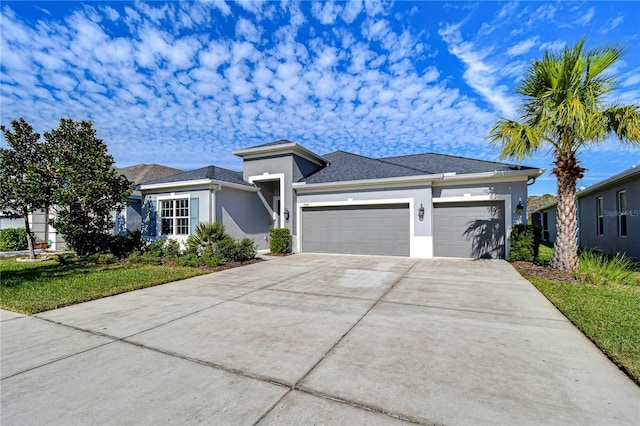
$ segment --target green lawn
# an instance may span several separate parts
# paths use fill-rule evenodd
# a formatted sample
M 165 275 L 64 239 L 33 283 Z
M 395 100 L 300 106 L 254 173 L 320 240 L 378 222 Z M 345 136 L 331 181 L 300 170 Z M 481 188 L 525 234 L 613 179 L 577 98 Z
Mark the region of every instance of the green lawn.
M 31 314 L 73 304 L 195 276 L 212 272 L 203 269 L 172 266 L 159 266 L 132 264 L 88 265 L 75 264 L 69 265 L 60 265 L 54 261 L 26 263 L 18 262 L 14 259 L 1 259 L 0 264 L 0 306 L 4 309 L 27 314 Z
M 557 308 L 625 372 L 637 383 L 640 384 L 640 286 L 634 285 L 593 286 L 568 282 L 555 282 L 544 278 L 533 276 L 526 276 Z

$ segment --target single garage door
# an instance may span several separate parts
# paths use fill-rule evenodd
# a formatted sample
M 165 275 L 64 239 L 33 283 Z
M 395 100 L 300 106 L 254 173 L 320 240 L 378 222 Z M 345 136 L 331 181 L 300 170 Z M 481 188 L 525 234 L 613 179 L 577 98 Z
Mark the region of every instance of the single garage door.
M 410 217 L 408 204 L 394 204 L 388 205 L 313 207 L 302 208 L 302 252 L 405 256 L 410 255 L 409 244 L 410 239 L 409 228 Z
M 504 258 L 505 244 L 504 201 L 497 202 L 435 203 L 433 213 L 434 255 L 440 257 L 483 258 Z

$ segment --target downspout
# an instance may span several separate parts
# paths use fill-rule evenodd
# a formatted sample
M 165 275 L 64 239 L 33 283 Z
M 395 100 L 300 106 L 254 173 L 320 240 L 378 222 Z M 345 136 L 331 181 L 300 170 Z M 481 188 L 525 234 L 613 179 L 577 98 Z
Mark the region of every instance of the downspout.
M 222 187 L 221 184 L 217 184 L 216 187 L 212 187 L 211 189 L 211 193 L 209 209 L 210 218 L 209 222 L 213 224 L 216 220 L 216 192 L 221 191 Z

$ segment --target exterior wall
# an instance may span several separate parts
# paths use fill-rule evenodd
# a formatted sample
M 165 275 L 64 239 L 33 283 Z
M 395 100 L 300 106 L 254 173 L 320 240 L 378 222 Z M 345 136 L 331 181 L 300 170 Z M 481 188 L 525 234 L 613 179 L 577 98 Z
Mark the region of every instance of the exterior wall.
M 253 239 L 260 249 L 267 249 L 269 232 L 272 224 L 272 218 L 255 192 L 251 192 L 224 187 L 215 193 L 215 218 L 224 225 L 226 232 L 235 239 L 241 239 L 247 237 Z
M 557 236 L 557 210 L 555 206 L 540 210 L 541 219 L 543 228 L 543 240 L 546 241 L 555 243 Z M 546 217 L 546 223 L 544 222 Z
M 141 221 L 142 237 L 148 239 L 167 238 L 173 238 L 184 244 L 189 235 L 179 235 L 167 236 L 161 235 L 161 219 L 160 214 L 159 201 L 163 199 L 172 199 L 189 198 L 190 220 L 190 232 L 192 233 L 199 222 L 207 222 L 211 221 L 211 213 L 212 203 L 211 190 L 207 189 L 195 189 L 191 190 L 151 193 L 144 191 L 141 209 Z M 193 199 L 197 199 L 198 208 L 194 210 L 194 204 Z
M 603 251 L 610 254 L 621 252 L 640 260 L 640 200 L 640 177 L 635 176 L 600 189 L 600 190 L 582 196 L 578 193 L 579 243 L 580 248 L 589 248 Z M 617 191 L 626 190 L 627 208 L 627 236 L 618 236 L 618 219 L 619 213 L 617 203 Z M 597 221 L 596 201 L 597 197 L 603 197 L 604 209 L 603 227 L 604 235 L 597 235 L 596 221 Z
M 389 189 L 379 189 L 317 192 L 311 193 L 298 192 L 296 214 L 299 214 L 302 208 L 309 205 L 353 205 L 371 203 L 383 203 L 389 200 L 404 200 L 410 204 L 412 231 L 410 249 L 412 257 L 433 257 L 432 232 L 432 220 L 431 207 L 432 191 L 430 186 Z M 421 204 L 425 209 L 425 216 L 423 220 L 419 220 L 418 211 Z M 293 250 L 298 251 L 298 240 L 297 235 L 293 240 Z

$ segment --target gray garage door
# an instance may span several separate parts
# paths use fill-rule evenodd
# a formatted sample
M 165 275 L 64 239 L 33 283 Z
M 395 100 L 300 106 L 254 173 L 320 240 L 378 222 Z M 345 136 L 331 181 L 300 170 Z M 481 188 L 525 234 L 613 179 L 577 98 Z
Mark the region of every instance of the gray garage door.
M 392 205 L 344 206 L 334 207 L 313 207 L 303 208 L 302 215 L 302 252 L 357 254 L 409 256 L 409 222 L 410 218 L 408 204 L 394 204 Z
M 440 257 L 485 258 L 504 258 L 505 231 L 504 218 L 504 202 L 494 202 L 434 203 L 433 223 L 434 231 L 434 255 Z

